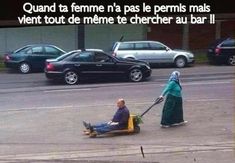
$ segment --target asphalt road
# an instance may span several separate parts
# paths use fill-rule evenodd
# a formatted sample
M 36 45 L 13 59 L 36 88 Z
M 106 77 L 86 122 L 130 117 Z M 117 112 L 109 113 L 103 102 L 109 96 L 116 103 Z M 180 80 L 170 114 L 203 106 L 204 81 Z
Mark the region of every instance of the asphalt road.
M 129 110 L 133 113 L 142 113 L 153 101 L 160 93 L 169 75 L 175 69 L 169 68 L 154 69 L 152 78 L 147 81 L 139 83 L 131 83 L 124 81 L 113 81 L 85 82 L 75 86 L 70 86 L 48 82 L 45 78 L 43 73 L 39 73 L 23 75 L 10 72 L 0 74 L 0 162 L 112 162 L 141 162 L 180 163 L 184 162 L 227 163 L 234 162 L 234 149 L 235 145 L 234 138 L 234 117 L 235 105 L 234 100 L 235 80 L 234 67 L 224 66 L 200 66 L 181 69 L 184 103 L 184 117 L 190 122 L 185 126 L 163 129 L 159 126 L 163 104 L 156 105 L 144 118 L 144 124 L 141 125 L 141 133 L 134 135 L 111 136 L 92 139 L 87 137 L 82 134 L 83 128 L 82 119 L 94 123 L 109 120 L 112 116 L 116 109 L 115 103 L 117 99 L 121 97 L 125 99 Z M 144 148 L 145 158 L 141 157 L 140 146 Z

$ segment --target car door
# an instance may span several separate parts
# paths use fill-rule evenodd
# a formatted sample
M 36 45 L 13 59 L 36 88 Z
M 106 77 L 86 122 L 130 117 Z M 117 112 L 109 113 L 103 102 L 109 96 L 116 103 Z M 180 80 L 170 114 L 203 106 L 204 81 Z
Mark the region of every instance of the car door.
M 107 54 L 106 54 L 102 52 L 95 52 L 94 55 L 95 68 L 94 73 L 95 74 L 102 76 L 109 76 L 114 75 L 116 74 L 115 63 L 112 57 Z
M 27 56 L 28 54 L 27 61 L 28 62 L 29 62 L 32 67 L 38 69 L 43 69 L 45 65 L 45 60 L 46 60 L 43 47 L 41 46 L 35 46 L 31 48 L 29 48 L 26 52 Z
M 153 58 L 154 59 L 152 56 L 154 55 L 154 51 L 152 51 L 150 47 L 148 42 L 142 42 L 138 43 L 135 43 L 134 47 L 136 52 L 136 59 L 141 60 L 148 62 L 151 62 L 149 63 L 153 62 Z
M 74 55 L 72 59 L 71 60 L 70 64 L 72 64 L 72 68 L 76 70 L 80 75 L 85 76 L 92 76 L 96 68 L 96 64 L 94 62 L 94 54 L 93 52 L 85 51 L 84 52 L 80 52 Z
M 136 59 L 137 55 L 137 51 L 134 48 L 134 43 L 122 43 L 122 42 L 118 44 L 120 45 L 116 47 L 118 47 L 116 51 L 114 51 L 115 56 L 119 58 L 123 58 Z
M 153 42 L 149 43 L 149 44 L 152 51 L 151 55 L 150 57 L 153 63 L 172 63 L 173 61 L 174 55 L 171 49 L 166 46 L 163 44 L 156 42 Z
M 227 40 L 222 43 L 220 47 L 221 49 L 221 54 L 227 56 L 228 57 L 234 55 L 235 55 L 235 40 L 234 40 L 230 39 L 232 40 Z

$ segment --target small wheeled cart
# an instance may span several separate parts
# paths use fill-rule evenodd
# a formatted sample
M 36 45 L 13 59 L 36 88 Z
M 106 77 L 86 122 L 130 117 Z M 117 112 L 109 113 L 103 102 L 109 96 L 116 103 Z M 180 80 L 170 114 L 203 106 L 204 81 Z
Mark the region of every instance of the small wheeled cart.
M 164 100 L 159 98 L 157 99 L 156 99 L 154 103 L 146 110 L 140 115 L 132 114 L 130 116 L 128 120 L 128 125 L 127 129 L 119 130 L 114 130 L 103 134 L 95 133 L 97 132 L 92 132 L 92 133 L 87 130 L 88 131 L 84 131 L 85 134 L 90 136 L 92 138 L 96 137 L 100 135 L 121 134 L 136 134 L 140 132 L 140 124 L 143 123 L 142 118 L 145 114 L 151 110 L 154 106 L 162 102 Z

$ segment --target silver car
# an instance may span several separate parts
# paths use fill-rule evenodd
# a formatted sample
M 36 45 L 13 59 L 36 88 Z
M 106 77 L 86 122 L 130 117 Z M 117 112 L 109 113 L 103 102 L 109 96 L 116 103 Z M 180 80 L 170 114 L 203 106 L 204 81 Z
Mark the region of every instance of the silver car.
M 191 52 L 183 50 L 173 50 L 168 47 L 162 43 L 155 41 L 127 41 L 125 42 L 116 42 L 113 47 L 112 50 L 113 55 L 117 57 L 128 59 L 142 60 L 147 62 L 151 64 L 157 63 L 158 64 L 175 64 L 176 67 L 181 68 L 186 66 L 189 64 L 194 63 L 194 56 Z

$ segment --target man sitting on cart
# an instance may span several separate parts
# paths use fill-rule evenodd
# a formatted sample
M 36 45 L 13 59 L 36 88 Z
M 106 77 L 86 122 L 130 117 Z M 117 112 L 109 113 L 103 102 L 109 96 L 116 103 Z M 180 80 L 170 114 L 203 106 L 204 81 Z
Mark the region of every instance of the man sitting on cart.
M 128 120 L 130 115 L 129 112 L 128 108 L 126 107 L 124 99 L 118 99 L 117 104 L 118 109 L 117 110 L 111 121 L 109 122 L 96 125 L 92 125 L 83 121 L 83 123 L 86 129 L 90 131 L 90 133 L 99 134 L 103 134 L 114 130 L 118 130 L 127 129 L 128 127 Z

